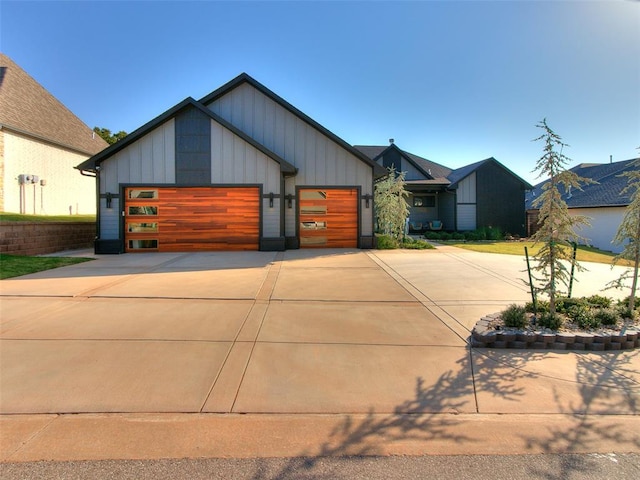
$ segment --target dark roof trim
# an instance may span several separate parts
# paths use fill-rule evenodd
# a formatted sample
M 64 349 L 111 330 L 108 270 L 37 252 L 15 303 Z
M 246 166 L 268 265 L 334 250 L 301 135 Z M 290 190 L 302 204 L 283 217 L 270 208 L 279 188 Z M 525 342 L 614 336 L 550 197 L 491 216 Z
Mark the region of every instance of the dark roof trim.
M 191 97 L 189 97 L 184 100 L 120 140 L 77 166 L 75 168 L 82 171 L 95 171 L 97 166 L 102 162 L 133 143 L 154 129 L 175 117 L 181 111 L 188 107 L 192 107 L 196 108 L 227 129 L 275 161 L 280 164 L 282 173 L 288 176 L 297 174 L 297 170 L 294 166 L 276 154 L 257 142 L 201 104 Z
M 401 157 L 408 161 L 412 165 L 429 180 L 434 180 L 435 177 L 419 165 L 405 152 L 394 144 L 390 144 L 390 145 L 375 157 L 374 157 L 373 161 L 377 163 L 378 160 L 385 155 L 386 152 L 393 149 L 398 151 Z
M 493 157 L 488 158 L 453 171 L 451 176 L 456 177 L 456 171 L 460 172 L 464 171 L 460 177 L 455 179 L 450 186 L 450 188 L 456 188 L 461 181 L 480 168 L 488 163 L 494 163 L 508 173 L 518 179 L 518 180 L 523 186 L 525 190 L 532 190 L 534 187 L 513 172 Z
M 319 131 L 363 162 L 372 167 L 373 171 L 375 177 L 385 176 L 388 172 L 382 167 L 339 137 L 327 129 L 279 96 L 246 73 L 243 73 L 238 76 L 199 100 L 200 103 L 205 106 L 225 95 L 242 84 L 247 83 L 312 127 Z

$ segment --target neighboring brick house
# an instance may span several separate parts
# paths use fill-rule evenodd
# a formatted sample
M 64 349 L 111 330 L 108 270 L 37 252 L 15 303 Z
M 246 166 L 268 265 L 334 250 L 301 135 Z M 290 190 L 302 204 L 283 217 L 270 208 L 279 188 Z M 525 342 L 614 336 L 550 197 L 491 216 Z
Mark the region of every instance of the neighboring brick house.
M 16 213 L 55 215 L 74 214 L 92 214 L 96 212 L 95 194 L 96 178 L 79 176 L 74 166 L 107 147 L 107 143 L 103 140 L 36 81 L 4 54 L 0 53 L 0 211 Z
M 563 197 L 569 209 L 570 214 L 583 215 L 589 218 L 590 226 L 586 226 L 578 231 L 579 235 L 587 239 L 588 244 L 605 251 L 622 252 L 622 247 L 611 244 L 625 213 L 626 209 L 630 202 L 630 191 L 625 196 L 620 193 L 628 183 L 628 178 L 620 175 L 635 168 L 632 163 L 634 159 L 604 164 L 584 163 L 569 169 L 581 177 L 592 179 L 598 183 L 584 186 L 582 190 L 571 189 L 567 192 L 563 191 Z M 527 195 L 527 223 L 530 235 L 536 232 L 538 225 L 538 209 L 532 208 L 532 203 L 542 192 L 542 187 L 547 181 L 538 184 Z

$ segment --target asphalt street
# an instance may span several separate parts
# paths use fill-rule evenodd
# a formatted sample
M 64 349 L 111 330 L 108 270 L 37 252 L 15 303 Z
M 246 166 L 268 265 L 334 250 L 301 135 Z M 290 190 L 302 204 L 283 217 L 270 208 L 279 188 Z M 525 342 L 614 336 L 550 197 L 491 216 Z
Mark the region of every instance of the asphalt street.
M 640 454 L 563 454 L 557 455 L 547 455 L 458 456 L 332 457 L 298 458 L 155 460 L 143 461 L 117 461 L 45 462 L 0 464 L 2 480 L 18 480 L 63 479 L 67 480 L 96 479 L 150 480 L 179 479 L 235 479 L 239 480 L 332 479 L 368 480 L 419 479 L 458 480 L 463 479 L 486 480 L 535 480 L 610 479 L 623 480 L 640 478 Z

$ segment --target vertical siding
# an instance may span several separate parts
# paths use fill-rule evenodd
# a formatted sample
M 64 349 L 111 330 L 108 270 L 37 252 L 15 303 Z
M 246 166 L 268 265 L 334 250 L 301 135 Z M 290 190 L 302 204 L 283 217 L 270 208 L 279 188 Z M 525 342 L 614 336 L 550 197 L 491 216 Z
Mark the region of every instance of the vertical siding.
M 299 170 L 293 180 L 288 180 L 285 193 L 295 194 L 295 186 L 319 185 L 326 186 L 362 186 L 362 195 L 372 195 L 373 172 L 370 166 L 351 153 L 250 85 L 243 84 L 207 106 L 217 114 L 292 164 Z M 372 208 L 366 209 L 362 203 L 360 233 L 366 235 L 372 235 Z M 285 235 L 295 236 L 295 204 L 293 209 L 285 208 Z M 275 187 L 265 186 L 265 194 L 270 191 L 279 192 Z
M 522 182 L 509 171 L 494 162 L 488 162 L 477 170 L 477 221 L 479 227 L 486 226 L 498 227 L 505 233 L 526 235 L 525 191 Z
M 280 165 L 272 159 L 216 122 L 211 120 L 211 184 L 262 184 L 264 193 L 280 194 Z
M 457 209 L 457 230 L 463 231 L 472 230 L 476 230 L 476 206 L 467 204 L 463 205 L 458 204 Z
M 460 182 L 457 191 L 457 199 L 458 203 L 476 203 L 476 173 L 474 172 Z
M 120 203 L 118 198 L 112 198 L 112 209 L 106 209 L 106 199 L 100 199 L 100 207 L 101 211 L 100 220 L 100 238 L 107 240 L 119 239 Z
M 262 236 L 266 238 L 280 237 L 280 206 L 281 204 L 279 198 L 274 198 L 273 207 L 269 208 L 269 199 L 263 199 L 263 227 Z
M 149 183 L 158 184 L 175 182 L 175 142 L 174 121 L 170 120 L 103 162 L 103 169 L 100 175 L 100 193 L 108 192 L 117 193 L 120 183 Z

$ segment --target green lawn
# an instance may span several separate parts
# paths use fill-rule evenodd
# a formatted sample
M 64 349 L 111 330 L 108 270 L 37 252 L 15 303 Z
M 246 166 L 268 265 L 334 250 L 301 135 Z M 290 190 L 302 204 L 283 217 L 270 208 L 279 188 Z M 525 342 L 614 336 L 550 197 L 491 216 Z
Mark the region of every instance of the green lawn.
M 93 259 L 86 258 L 56 257 L 43 257 L 21 256 L 10 255 L 4 254 L 0 254 L 0 279 L 11 278 L 50 269 L 71 265 L 88 261 Z
M 469 250 L 488 253 L 495 253 L 517 255 L 524 255 L 524 246 L 528 248 L 530 258 L 541 248 L 541 243 L 535 244 L 529 241 L 515 242 L 498 241 L 494 242 L 482 241 L 484 242 L 442 242 L 450 245 Z M 584 246 L 578 246 L 577 254 L 576 256 L 578 261 L 593 262 L 600 263 L 611 264 L 615 254 Z M 617 264 L 622 265 L 631 266 L 631 262 L 626 262 L 622 261 Z
M 44 215 L 28 215 L 12 213 L 0 212 L 0 221 L 25 222 L 96 222 L 96 215 L 50 215 L 52 216 Z

